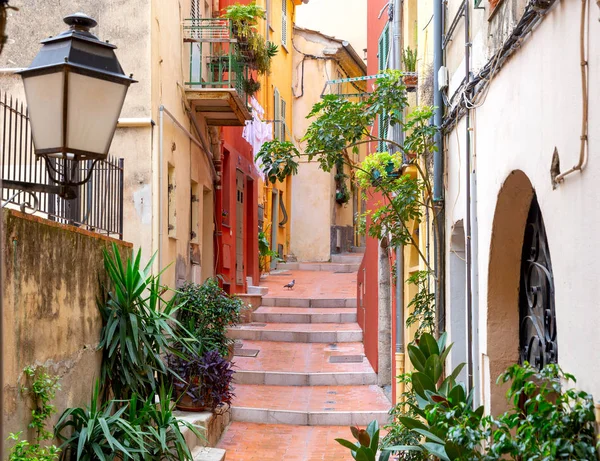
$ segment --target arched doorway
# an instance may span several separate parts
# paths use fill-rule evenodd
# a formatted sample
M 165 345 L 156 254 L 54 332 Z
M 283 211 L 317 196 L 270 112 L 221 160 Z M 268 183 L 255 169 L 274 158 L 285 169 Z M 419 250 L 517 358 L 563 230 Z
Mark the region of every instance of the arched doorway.
M 555 322 L 547 320 L 554 315 L 553 287 L 548 247 L 540 211 L 533 187 L 527 176 L 520 170 L 512 172 L 505 181 L 498 195 L 492 228 L 488 274 L 486 344 L 483 365 L 483 398 L 489 411 L 493 414 L 503 413 L 508 407 L 505 396 L 506 387 L 495 384 L 498 376 L 509 366 L 520 362 L 528 357 L 534 357 L 533 364 L 555 360 L 555 352 L 540 356 L 540 350 L 551 351 L 555 347 L 556 331 Z M 544 326 L 547 322 L 549 327 L 547 333 Z

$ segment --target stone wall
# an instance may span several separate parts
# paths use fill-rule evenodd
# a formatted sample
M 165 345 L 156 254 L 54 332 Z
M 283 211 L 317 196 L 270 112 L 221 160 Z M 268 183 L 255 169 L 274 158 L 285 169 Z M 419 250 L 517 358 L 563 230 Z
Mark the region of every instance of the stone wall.
M 104 237 L 97 234 L 8 210 L 3 210 L 2 255 L 3 271 L 3 343 L 2 364 L 4 372 L 4 433 L 26 431 L 30 420 L 31 402 L 21 396 L 20 389 L 23 382 L 23 368 L 29 365 L 43 365 L 52 373 L 60 376 L 61 389 L 54 402 L 59 414 L 67 407 L 84 405 L 89 402 L 93 384 L 100 371 L 101 355 L 97 350 L 102 324 L 96 305 L 96 298 L 105 279 L 102 251 L 116 241 L 123 254 L 131 255 L 131 245 Z

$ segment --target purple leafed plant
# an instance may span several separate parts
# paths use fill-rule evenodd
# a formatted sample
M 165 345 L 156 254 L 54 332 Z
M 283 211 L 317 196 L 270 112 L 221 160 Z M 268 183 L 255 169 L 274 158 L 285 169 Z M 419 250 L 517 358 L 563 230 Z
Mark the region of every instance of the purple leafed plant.
M 168 365 L 174 375 L 173 384 L 179 403 L 184 399 L 191 400 L 193 406 L 199 408 L 203 407 L 214 411 L 216 407 L 222 404 L 229 404 L 234 396 L 231 386 L 233 375 L 232 363 L 222 357 L 217 350 L 211 350 L 202 355 L 192 354 L 188 352 L 181 354 L 169 354 L 168 359 Z

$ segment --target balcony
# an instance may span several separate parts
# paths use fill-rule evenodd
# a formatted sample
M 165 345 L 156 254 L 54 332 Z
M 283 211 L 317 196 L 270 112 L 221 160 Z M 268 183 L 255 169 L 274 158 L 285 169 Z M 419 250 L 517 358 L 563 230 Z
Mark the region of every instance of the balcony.
M 248 75 L 248 67 L 240 58 L 237 41 L 233 33 L 231 21 L 227 19 L 186 19 L 183 26 L 184 36 L 184 42 L 189 52 L 189 72 L 188 79 L 185 83 L 187 99 L 196 113 L 202 115 L 208 126 L 244 126 L 246 120 L 252 120 L 248 107 L 248 98 L 244 90 L 244 85 Z

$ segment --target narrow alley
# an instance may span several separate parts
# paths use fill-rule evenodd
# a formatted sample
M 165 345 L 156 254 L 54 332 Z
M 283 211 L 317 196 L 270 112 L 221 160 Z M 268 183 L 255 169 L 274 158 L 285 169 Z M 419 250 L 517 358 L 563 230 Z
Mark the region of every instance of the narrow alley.
M 270 460 L 302 461 L 315 460 L 341 460 L 352 459 L 348 451 L 335 442 L 336 438 L 351 438 L 348 425 L 364 426 L 376 418 L 381 424 L 387 421 L 391 403 L 376 383 L 378 378 L 364 355 L 362 331 L 356 322 L 356 265 L 351 262 L 308 264 L 291 263 L 283 266 L 291 269 L 273 272 L 262 285 L 268 287 L 270 293 L 263 297 L 262 305 L 253 314 L 252 323 L 236 327 L 231 333 L 236 340 L 236 381 L 231 424 L 222 437 L 219 447 L 227 450 L 227 458 L 239 461 Z M 295 286 L 291 291 L 282 286 L 295 279 Z

